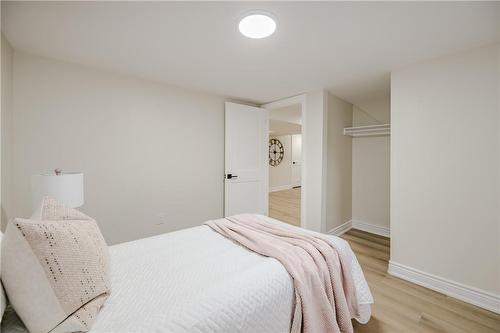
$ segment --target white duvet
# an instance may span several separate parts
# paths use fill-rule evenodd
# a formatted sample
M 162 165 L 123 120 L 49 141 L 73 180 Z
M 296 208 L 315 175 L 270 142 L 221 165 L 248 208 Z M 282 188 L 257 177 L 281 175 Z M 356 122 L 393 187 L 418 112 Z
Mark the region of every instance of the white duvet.
M 140 332 L 144 333 L 201 332 L 250 332 L 269 333 L 289 332 L 294 298 L 293 282 L 284 268 L 277 260 L 256 254 L 236 244 L 213 231 L 207 225 L 192 228 L 116 245 L 110 247 L 111 261 L 112 292 L 91 330 L 92 333 L 115 333 Z M 367 322 L 370 316 L 370 305 L 373 299 L 360 267 L 347 242 L 339 238 L 332 236 L 352 258 L 352 268 L 357 290 L 357 296 L 363 312 L 359 322 Z M 2 332 L 26 332 L 15 315 L 9 312 L 2 322 Z

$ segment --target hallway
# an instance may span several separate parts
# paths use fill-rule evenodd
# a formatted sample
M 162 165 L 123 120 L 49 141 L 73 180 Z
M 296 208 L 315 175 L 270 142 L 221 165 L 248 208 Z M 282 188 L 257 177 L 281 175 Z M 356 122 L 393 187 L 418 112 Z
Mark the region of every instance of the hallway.
M 269 216 L 282 221 L 296 226 L 300 226 L 300 217 L 301 187 L 286 190 L 273 192 L 269 193 Z

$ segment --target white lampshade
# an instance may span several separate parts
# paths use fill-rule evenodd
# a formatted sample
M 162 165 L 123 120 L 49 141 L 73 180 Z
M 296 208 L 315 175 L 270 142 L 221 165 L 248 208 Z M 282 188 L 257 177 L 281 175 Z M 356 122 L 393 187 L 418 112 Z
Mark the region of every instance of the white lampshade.
M 84 203 L 83 173 L 71 172 L 69 173 L 62 173 L 58 175 L 54 174 L 40 174 L 32 176 L 32 199 L 33 209 L 36 210 L 44 197 L 49 196 L 61 202 L 70 207 L 74 208 L 82 206 Z

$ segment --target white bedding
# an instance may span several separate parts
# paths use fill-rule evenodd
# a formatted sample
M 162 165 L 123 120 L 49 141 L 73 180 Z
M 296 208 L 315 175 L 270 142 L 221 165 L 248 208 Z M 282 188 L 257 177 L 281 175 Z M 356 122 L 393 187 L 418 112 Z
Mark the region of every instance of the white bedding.
M 226 239 L 205 225 L 136 241 L 110 246 L 111 259 L 112 293 L 99 315 L 92 329 L 91 333 L 164 332 L 289 332 L 294 298 L 294 290 L 290 276 L 277 260 L 256 254 Z M 335 236 L 336 242 L 351 255 L 353 274 L 356 284 L 358 299 L 363 309 L 361 318 L 356 318 L 361 322 L 367 322 L 370 316 L 370 305 L 373 299 L 358 263 L 347 242 Z M 26 332 L 12 312 L 2 319 L 2 332 Z

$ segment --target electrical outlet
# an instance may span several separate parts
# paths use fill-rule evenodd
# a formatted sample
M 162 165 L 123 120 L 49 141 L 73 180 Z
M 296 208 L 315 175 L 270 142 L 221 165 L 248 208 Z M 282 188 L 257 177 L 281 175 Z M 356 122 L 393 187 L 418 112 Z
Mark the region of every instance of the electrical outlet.
M 156 226 L 160 226 L 165 224 L 167 216 L 165 213 L 160 213 L 157 215 L 158 219 L 157 222 L 155 224 Z

